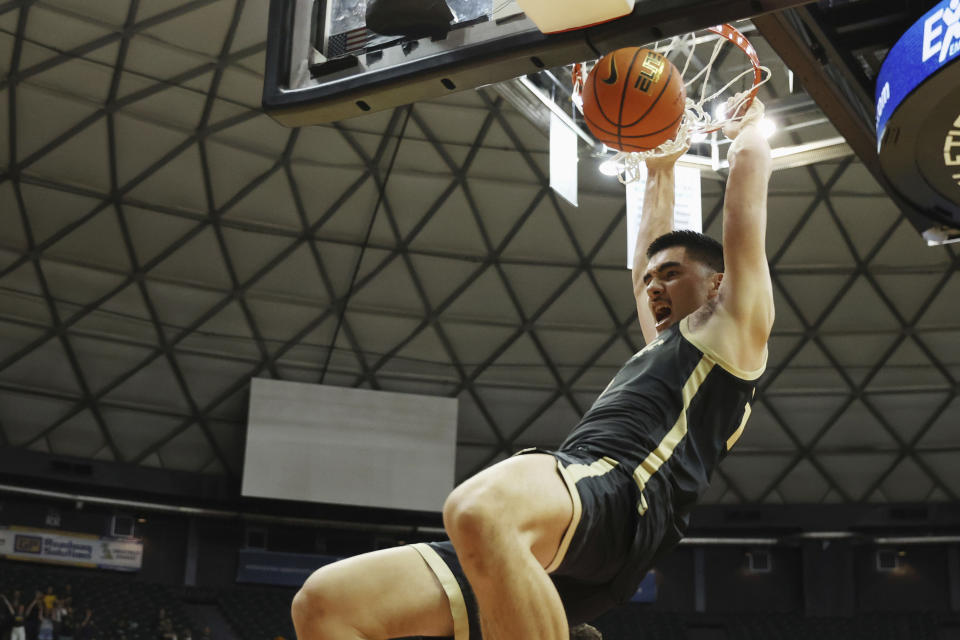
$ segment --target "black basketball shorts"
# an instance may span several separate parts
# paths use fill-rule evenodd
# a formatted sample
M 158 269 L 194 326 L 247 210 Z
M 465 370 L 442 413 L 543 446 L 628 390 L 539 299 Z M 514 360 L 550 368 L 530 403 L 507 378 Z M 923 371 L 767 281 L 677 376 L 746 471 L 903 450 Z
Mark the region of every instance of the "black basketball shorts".
M 671 527 L 672 515 L 668 491 L 661 477 L 649 478 L 642 493 L 629 468 L 625 468 L 612 458 L 593 454 L 585 449 L 579 448 L 571 451 L 526 450 L 520 453 L 548 453 L 556 458 L 558 472 L 568 487 L 573 503 L 573 517 L 555 557 L 547 568 L 562 600 L 570 625 L 587 622 L 631 597 L 661 550 L 661 544 Z M 475 598 L 451 543 L 443 542 L 413 545 L 436 576 L 447 595 L 454 621 L 455 640 L 481 640 L 479 617 Z

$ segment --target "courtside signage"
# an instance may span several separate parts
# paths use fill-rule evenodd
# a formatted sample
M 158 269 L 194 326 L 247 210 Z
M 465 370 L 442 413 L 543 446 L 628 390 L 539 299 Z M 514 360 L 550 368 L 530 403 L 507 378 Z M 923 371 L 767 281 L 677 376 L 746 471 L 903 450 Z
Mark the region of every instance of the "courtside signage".
M 143 555 L 143 542 L 136 539 L 106 537 L 80 533 L 0 525 L 0 556 L 8 559 L 70 565 L 75 566 L 126 571 L 136 571 L 141 568 Z
M 888 120 L 903 100 L 916 88 L 931 76 L 947 65 L 960 54 L 960 0 L 942 0 L 909 28 L 888 53 L 878 75 L 876 87 L 876 130 L 879 151 Z

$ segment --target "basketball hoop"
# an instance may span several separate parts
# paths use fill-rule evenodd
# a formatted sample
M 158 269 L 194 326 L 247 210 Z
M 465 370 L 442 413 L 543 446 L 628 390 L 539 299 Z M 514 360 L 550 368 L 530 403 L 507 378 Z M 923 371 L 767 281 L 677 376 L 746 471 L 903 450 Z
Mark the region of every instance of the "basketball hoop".
M 684 114 L 674 136 L 652 150 L 635 152 L 620 151 L 610 160 L 618 166 L 620 182 L 624 183 L 636 181 L 643 176 L 641 165 L 648 157 L 672 155 L 688 147 L 694 134 L 709 134 L 721 129 L 727 124 L 741 119 L 750 107 L 760 87 L 770 79 L 770 69 L 761 65 L 755 49 L 746 37 L 732 25 L 722 24 L 707 29 L 699 35 L 693 33 L 675 37 L 662 46 L 658 43 L 651 48 L 669 59 L 680 69 L 686 91 Z M 719 89 L 710 92 L 712 68 L 726 43 L 734 44 L 747 58 L 751 67 L 737 75 Z M 573 102 L 582 113 L 583 102 L 582 95 L 588 72 L 585 64 L 575 64 L 573 71 Z M 704 67 L 693 73 L 692 68 L 699 45 L 713 45 Z M 752 87 L 740 92 L 734 92 L 731 88 L 743 78 L 752 75 Z M 682 66 L 677 63 L 686 50 Z

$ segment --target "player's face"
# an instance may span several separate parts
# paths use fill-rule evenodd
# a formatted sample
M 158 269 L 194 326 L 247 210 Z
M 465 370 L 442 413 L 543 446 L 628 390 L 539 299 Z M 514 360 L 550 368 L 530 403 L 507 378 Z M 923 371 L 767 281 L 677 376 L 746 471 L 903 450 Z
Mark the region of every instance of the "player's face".
M 703 305 L 712 297 L 716 295 L 722 275 L 715 272 L 705 265 L 687 257 L 685 248 L 677 246 L 665 249 L 653 255 L 649 260 L 643 278 L 648 299 L 648 304 L 655 321 L 656 332 L 661 333 Z

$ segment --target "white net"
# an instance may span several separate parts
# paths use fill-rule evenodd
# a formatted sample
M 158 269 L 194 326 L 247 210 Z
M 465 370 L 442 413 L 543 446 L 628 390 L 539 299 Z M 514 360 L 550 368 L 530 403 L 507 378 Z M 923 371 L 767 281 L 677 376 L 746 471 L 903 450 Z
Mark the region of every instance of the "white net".
M 674 137 L 651 150 L 642 152 L 619 152 L 609 160 L 618 168 L 618 177 L 622 183 L 632 182 L 642 178 L 642 164 L 649 157 L 674 155 L 689 147 L 691 139 L 695 134 L 708 134 L 721 129 L 728 124 L 742 118 L 760 86 L 769 80 L 771 72 L 767 67 L 760 65 L 755 51 L 749 41 L 731 25 L 720 25 L 700 33 L 692 33 L 672 38 L 664 44 L 658 43 L 651 47 L 669 59 L 681 72 L 687 94 L 684 115 Z M 732 46 L 741 51 L 751 65 L 717 89 L 717 82 L 711 80 L 713 68 L 719 59 L 724 46 Z M 578 89 L 583 86 L 587 73 L 585 66 L 579 64 L 574 71 L 574 102 L 582 109 Z M 752 87 L 738 93 L 733 89 L 747 76 L 753 77 Z

